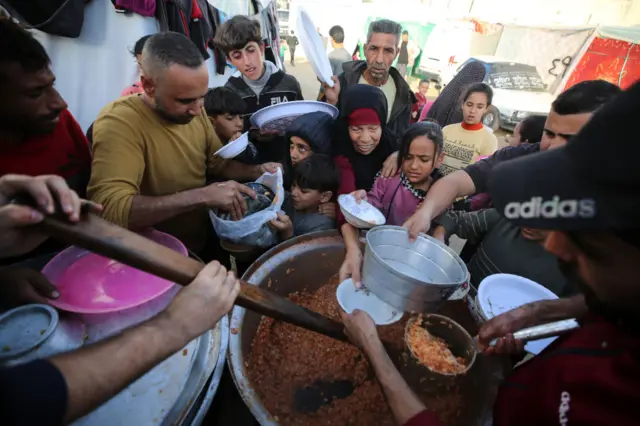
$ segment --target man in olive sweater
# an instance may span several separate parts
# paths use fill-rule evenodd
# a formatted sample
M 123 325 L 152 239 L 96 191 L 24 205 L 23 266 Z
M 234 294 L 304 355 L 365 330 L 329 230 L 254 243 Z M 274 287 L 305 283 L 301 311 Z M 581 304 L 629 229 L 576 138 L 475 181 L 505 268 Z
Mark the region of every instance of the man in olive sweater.
M 170 32 L 153 35 L 145 45 L 142 57 L 143 74 L 141 81 L 145 93 L 118 99 L 104 108 L 93 126 L 93 154 L 92 173 L 87 193 L 92 200 L 104 206 L 103 216 L 116 224 L 133 229 L 156 227 L 177 237 L 193 252 L 211 258 L 207 245 L 214 234 L 205 209 L 216 208 L 231 212 L 233 217 L 242 217 L 247 207 L 243 195 L 256 196 L 251 189 L 234 181 L 254 180 L 267 171 L 274 172 L 278 164 L 247 165 L 231 160 L 224 160 L 214 154 L 222 146 L 203 107 L 203 100 L 208 90 L 208 73 L 202 57 L 196 46 L 185 36 Z M 208 175 L 230 181 L 206 185 Z

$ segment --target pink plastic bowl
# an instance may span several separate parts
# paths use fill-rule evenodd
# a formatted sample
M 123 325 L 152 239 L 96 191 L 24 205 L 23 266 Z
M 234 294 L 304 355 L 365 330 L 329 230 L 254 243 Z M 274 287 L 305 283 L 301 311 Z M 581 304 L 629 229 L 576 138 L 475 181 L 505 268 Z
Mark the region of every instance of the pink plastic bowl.
M 59 299 L 49 302 L 55 307 L 66 311 L 89 314 L 113 312 L 137 306 L 158 297 L 176 285 L 163 279 L 74 246 L 66 249 L 57 255 L 43 268 L 42 272 L 57 288 L 60 293 Z M 187 256 L 187 249 L 179 240 L 168 234 L 153 230 L 140 234 L 148 238 Z

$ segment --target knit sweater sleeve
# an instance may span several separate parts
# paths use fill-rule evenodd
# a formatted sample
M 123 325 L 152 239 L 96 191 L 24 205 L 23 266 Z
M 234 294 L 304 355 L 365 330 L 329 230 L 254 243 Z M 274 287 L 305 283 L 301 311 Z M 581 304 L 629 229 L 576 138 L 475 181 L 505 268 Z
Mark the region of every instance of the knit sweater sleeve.
M 479 158 L 491 155 L 497 150 L 498 146 L 498 142 L 496 136 L 488 131 L 487 130 L 484 142 L 479 152 Z
M 390 179 L 384 178 L 379 173 L 375 180 L 371 189 L 367 194 L 368 202 L 379 210 L 383 208 L 383 201 Z
M 132 120 L 127 120 L 127 114 L 113 114 L 113 106 L 105 108 L 93 125 L 93 157 L 91 178 L 87 190 L 88 197 L 93 201 L 103 205 L 103 218 L 123 227 L 127 227 L 133 196 L 140 194 L 140 186 L 145 169 L 144 150 L 138 132 L 132 124 Z

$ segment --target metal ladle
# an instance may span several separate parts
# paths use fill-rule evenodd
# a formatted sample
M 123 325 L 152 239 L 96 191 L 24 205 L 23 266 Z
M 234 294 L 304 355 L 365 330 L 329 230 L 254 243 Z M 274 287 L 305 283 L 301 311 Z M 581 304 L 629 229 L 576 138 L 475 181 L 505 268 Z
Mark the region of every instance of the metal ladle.
M 513 333 L 514 339 L 523 341 L 525 343 L 530 341 L 537 340 L 549 337 L 556 337 L 567 333 L 579 327 L 579 325 L 574 318 L 554 322 L 535 326 L 523 329 Z M 499 339 L 493 339 L 489 344 L 489 346 L 495 346 L 498 340 Z

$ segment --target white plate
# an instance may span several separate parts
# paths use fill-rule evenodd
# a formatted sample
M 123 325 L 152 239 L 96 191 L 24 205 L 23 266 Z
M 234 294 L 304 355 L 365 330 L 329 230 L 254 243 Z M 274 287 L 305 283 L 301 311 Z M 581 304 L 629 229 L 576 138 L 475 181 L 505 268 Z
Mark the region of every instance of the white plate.
M 482 280 L 478 289 L 477 304 L 481 314 L 488 320 L 503 313 L 528 303 L 543 300 L 548 300 L 559 299 L 555 294 L 541 285 L 531 280 L 516 275 L 508 274 L 494 274 Z M 525 346 L 526 351 L 537 355 L 555 339 L 555 337 L 528 342 Z
M 340 284 L 337 289 L 336 294 L 337 299 L 342 309 L 347 313 L 351 313 L 356 309 L 362 310 L 368 313 L 377 325 L 387 325 L 398 321 L 403 317 L 403 312 L 398 310 L 379 299 L 376 295 L 365 289 L 356 289 L 353 283 L 352 279 L 347 279 Z
M 345 218 L 350 224 L 360 229 L 369 229 L 386 223 L 386 220 L 383 214 L 376 208 L 367 201 L 363 201 L 357 202 L 354 196 L 350 194 L 346 194 L 338 196 L 338 203 Z
M 300 8 L 297 20 L 297 29 L 300 42 L 313 69 L 318 78 L 323 82 L 333 87 L 334 83 L 332 79 L 332 71 L 328 57 L 325 48 L 315 25 L 306 11 L 302 8 Z
M 283 133 L 290 124 L 298 117 L 305 114 L 318 111 L 328 113 L 333 119 L 337 118 L 339 111 L 335 106 L 323 102 L 315 101 L 291 101 L 269 106 L 258 111 L 251 116 L 250 121 L 252 125 L 264 131 L 271 132 Z
M 239 155 L 247 148 L 249 140 L 248 136 L 248 132 L 246 132 L 236 139 L 230 142 L 214 153 L 214 155 L 218 156 L 225 159 L 230 159 L 234 158 Z

